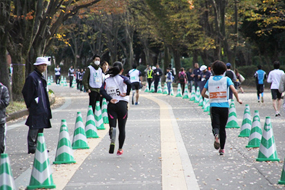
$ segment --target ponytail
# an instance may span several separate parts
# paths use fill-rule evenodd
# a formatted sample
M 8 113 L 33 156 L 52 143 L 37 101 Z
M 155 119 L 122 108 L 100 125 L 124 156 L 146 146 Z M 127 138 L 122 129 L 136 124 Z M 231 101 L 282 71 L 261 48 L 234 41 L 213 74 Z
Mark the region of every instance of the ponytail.
M 110 74 L 111 76 L 112 77 L 113 77 L 120 73 L 123 68 L 122 63 L 118 61 L 117 61 L 113 63 L 113 67 L 110 68 L 106 74 Z

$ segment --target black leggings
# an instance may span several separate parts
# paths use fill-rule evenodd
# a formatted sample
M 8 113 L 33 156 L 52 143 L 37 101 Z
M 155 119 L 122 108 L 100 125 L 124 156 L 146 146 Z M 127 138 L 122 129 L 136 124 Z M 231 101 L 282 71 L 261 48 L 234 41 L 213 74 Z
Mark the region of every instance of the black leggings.
M 213 135 L 219 134 L 220 142 L 220 148 L 223 149 L 224 149 L 225 144 L 226 140 L 226 132 L 225 128 L 227 123 L 229 110 L 228 108 L 215 107 L 211 107 L 210 110 L 211 117 L 212 129 Z
M 98 101 L 100 101 L 100 94 L 99 93 L 95 91 L 91 91 L 89 94 L 89 105 L 91 105 L 93 110 L 93 114 L 95 112 L 95 108 L 97 100 Z
M 108 113 L 109 123 L 110 128 L 112 127 L 116 127 L 116 123 L 118 119 L 119 137 L 119 149 L 122 149 L 125 139 L 125 127 L 128 115 L 128 106 L 127 108 L 128 103 L 124 101 L 120 101 L 116 104 L 109 103 L 107 109 Z

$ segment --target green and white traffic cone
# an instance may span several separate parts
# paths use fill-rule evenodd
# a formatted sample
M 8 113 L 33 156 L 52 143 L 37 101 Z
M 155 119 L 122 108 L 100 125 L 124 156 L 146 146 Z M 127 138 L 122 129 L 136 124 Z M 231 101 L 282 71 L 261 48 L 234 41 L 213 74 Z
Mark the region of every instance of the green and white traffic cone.
M 199 103 L 201 95 L 200 96 L 200 91 L 198 86 L 197 89 L 198 90 L 196 90 L 194 103 Z
M 184 90 L 183 99 L 189 99 L 188 86 L 186 83 Z
M 250 135 L 252 123 L 251 119 L 252 120 L 250 112 L 250 108 L 248 104 L 247 103 L 244 111 L 244 113 L 241 129 L 241 131 L 238 137 L 249 137 Z
M 51 85 L 50 77 L 48 77 L 47 85 Z
M 75 87 L 76 87 L 76 82 L 75 77 L 73 77 L 72 84 L 72 88 Z
M 105 98 L 103 98 L 102 107 L 102 115 L 104 124 L 109 124 L 109 122 L 107 110 L 107 102 Z
M 71 142 L 69 136 L 67 124 L 65 119 L 64 118 L 61 122 L 61 126 L 60 130 L 59 137 L 56 154 L 55 161 L 54 160 L 53 164 L 67 164 L 76 163 L 75 159 L 74 161 L 73 151 L 71 147 Z
M 77 112 L 77 116 L 75 126 L 74 134 L 73 136 L 72 149 L 89 149 L 89 147 L 87 141 L 86 133 L 85 133 L 83 121 L 82 117 L 81 112 Z
M 237 122 L 237 116 L 235 107 L 234 100 L 232 100 L 230 105 L 229 114 L 227 122 L 226 128 L 240 128 L 240 127 Z
M 4 153 L 1 154 L 0 167 L 0 189 L 3 190 L 16 190 L 14 179 L 12 173 L 9 159 L 8 154 Z
M 260 144 L 262 136 L 262 130 L 260 121 L 259 112 L 258 110 L 255 110 L 254 116 L 252 120 L 252 122 L 251 133 L 250 133 L 248 145 L 247 144 L 246 148 L 259 148 L 260 146 Z
M 200 98 L 198 106 L 202 106 L 201 107 L 203 106 L 203 101 L 204 101 L 202 96 L 200 94 Z
M 195 91 L 195 87 L 193 84 L 191 92 L 190 101 L 195 101 L 196 94 Z
M 284 186 L 285 182 L 285 160 L 284 158 L 284 162 L 281 174 L 281 177 L 279 181 L 278 180 L 278 184 L 283 184 Z
M 50 82 L 53 83 L 53 77 L 51 76 Z
M 52 189 L 56 188 L 56 186 L 53 181 L 52 174 L 49 161 L 48 154 L 46 148 L 45 141 L 43 133 L 39 133 L 38 135 L 37 142 L 37 148 L 35 154 L 33 166 L 29 186 L 27 186 L 27 189 Z
M 144 92 L 149 92 L 149 86 L 147 81 L 146 83 L 146 87 Z
M 170 95 L 173 96 L 174 96 L 173 86 L 171 82 L 171 88 Z
M 162 91 L 161 82 L 159 82 L 157 92 L 158 93 L 162 94 L 163 92 Z
M 205 101 L 204 113 L 205 112 L 209 112 L 210 110 L 210 100 L 207 98 L 205 98 L 206 103 Z
M 66 77 L 64 77 L 63 86 L 69 86 L 67 84 Z
M 95 117 L 95 125 L 98 130 L 105 130 L 105 129 L 104 125 L 101 111 L 100 107 L 100 103 L 98 100 L 96 103 L 95 111 L 95 115 L 94 113 Z
M 180 83 L 178 84 L 177 93 L 175 97 L 182 97 L 182 94 L 181 87 Z
M 154 82 L 152 82 L 151 85 L 150 93 L 153 93 L 155 90 L 154 86 Z
M 277 154 L 276 146 L 274 138 L 273 129 L 271 123 L 271 119 L 270 117 L 266 117 L 265 121 L 264 128 L 260 145 L 259 150 L 258 159 L 257 157 L 256 161 L 280 161 Z
M 97 135 L 97 130 L 95 122 L 95 120 L 93 112 L 92 106 L 89 106 L 88 113 L 87 112 L 87 117 L 86 121 L 85 126 L 86 137 L 89 138 L 99 138 L 98 133 Z
M 167 83 L 165 81 L 164 86 L 163 94 L 166 94 L 167 96 L 168 92 Z

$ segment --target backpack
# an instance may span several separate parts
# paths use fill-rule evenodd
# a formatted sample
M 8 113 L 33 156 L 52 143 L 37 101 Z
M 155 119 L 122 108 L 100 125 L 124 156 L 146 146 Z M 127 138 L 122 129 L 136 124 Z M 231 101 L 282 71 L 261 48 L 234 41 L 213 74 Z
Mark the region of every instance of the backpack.
M 179 80 L 183 81 L 185 78 L 185 73 L 179 73 Z

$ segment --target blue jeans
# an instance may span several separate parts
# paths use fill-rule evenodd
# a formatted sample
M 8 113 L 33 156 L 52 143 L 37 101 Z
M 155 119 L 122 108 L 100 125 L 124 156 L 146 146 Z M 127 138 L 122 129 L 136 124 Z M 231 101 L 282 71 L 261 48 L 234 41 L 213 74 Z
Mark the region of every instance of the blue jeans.
M 170 95 L 171 87 L 172 82 L 167 82 L 168 94 L 169 95 Z

